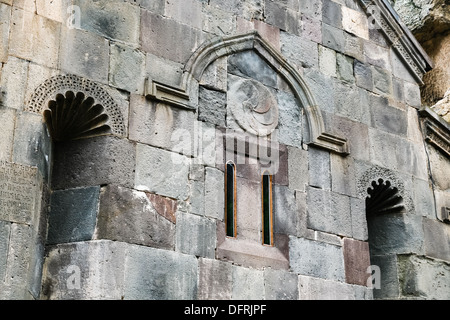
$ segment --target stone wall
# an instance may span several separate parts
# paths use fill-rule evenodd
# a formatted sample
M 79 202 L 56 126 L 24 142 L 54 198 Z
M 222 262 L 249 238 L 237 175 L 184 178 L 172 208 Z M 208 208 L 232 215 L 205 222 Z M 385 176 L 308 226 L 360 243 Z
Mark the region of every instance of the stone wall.
M 341 0 L 287 1 L 255 0 L 238 1 L 194 0 L 88 1 L 0 0 L 0 55 L 2 140 L 0 144 L 0 202 L 7 204 L 0 208 L 0 299 L 300 299 L 449 298 L 450 228 L 440 214 L 448 201 L 448 154 L 425 144 L 418 109 L 421 105 L 420 78 L 428 67 L 427 59 L 405 34 L 393 41 L 393 31 L 383 24 L 375 25 L 366 1 Z M 229 160 L 236 164 L 236 237 L 226 237 L 225 165 Z M 262 173 L 272 174 L 273 246 L 262 245 Z M 385 185 L 397 202 L 373 199 L 370 206 L 365 202 L 370 193 L 380 196 Z M 383 8 L 384 19 L 395 19 Z M 449 133 L 449 127 L 444 124 L 440 132 Z M 365 216 L 370 209 L 377 214 Z

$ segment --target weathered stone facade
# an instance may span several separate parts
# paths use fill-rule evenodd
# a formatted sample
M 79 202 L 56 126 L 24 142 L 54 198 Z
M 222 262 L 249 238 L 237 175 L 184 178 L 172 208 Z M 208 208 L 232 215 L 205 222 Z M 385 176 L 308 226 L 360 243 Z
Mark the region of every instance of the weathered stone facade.
M 237 0 L 229 1 L 207 0 L 58 0 L 0 0 L 0 113 L 2 138 L 0 144 L 0 299 L 441 299 L 450 299 L 450 125 L 421 103 L 420 87 L 423 75 L 433 67 L 431 61 L 385 0 Z

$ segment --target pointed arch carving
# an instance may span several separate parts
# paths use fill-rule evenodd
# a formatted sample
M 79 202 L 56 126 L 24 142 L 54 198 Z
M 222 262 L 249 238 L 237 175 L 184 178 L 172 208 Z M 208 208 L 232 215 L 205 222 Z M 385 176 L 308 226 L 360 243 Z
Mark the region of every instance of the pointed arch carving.
M 185 65 L 181 81 L 181 85 L 176 87 L 157 82 L 149 79 L 146 84 L 146 94 L 147 98 L 159 100 L 178 107 L 191 110 L 196 110 L 198 103 L 198 84 L 206 68 L 218 58 L 249 50 L 253 50 L 267 62 L 269 66 L 279 74 L 289 85 L 299 101 L 307 117 L 309 128 L 309 144 L 343 155 L 349 155 L 347 140 L 327 132 L 324 123 L 321 111 L 314 97 L 303 78 L 293 66 L 275 49 L 255 31 L 245 34 L 228 37 L 217 37 L 207 41 L 196 50 Z
M 125 126 L 123 116 L 117 104 L 107 91 L 98 84 L 90 80 L 71 74 L 66 75 L 58 75 L 48 79 L 36 88 L 27 105 L 25 111 L 42 114 L 50 128 L 54 132 L 56 137 L 60 137 L 63 133 L 68 139 L 74 139 L 92 136 L 108 134 L 112 134 L 120 136 L 125 136 Z M 69 132 L 63 132 L 65 126 Z

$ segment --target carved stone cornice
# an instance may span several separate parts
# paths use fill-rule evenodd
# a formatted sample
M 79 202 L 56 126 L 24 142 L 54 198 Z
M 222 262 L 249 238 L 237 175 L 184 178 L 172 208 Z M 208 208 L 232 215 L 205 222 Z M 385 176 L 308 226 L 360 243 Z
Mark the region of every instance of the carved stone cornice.
M 403 22 L 387 0 L 358 0 L 361 6 L 365 11 L 369 17 L 372 26 L 368 27 L 377 28 L 385 34 L 392 47 L 398 52 L 400 56 L 411 71 L 419 84 L 423 84 L 422 78 L 425 73 L 433 68 L 433 62 Z
M 434 111 L 427 107 L 425 107 L 418 112 L 421 118 L 421 125 L 423 134 L 426 141 L 438 149 L 442 154 L 448 158 L 450 158 L 450 124 L 445 121 L 434 112 Z

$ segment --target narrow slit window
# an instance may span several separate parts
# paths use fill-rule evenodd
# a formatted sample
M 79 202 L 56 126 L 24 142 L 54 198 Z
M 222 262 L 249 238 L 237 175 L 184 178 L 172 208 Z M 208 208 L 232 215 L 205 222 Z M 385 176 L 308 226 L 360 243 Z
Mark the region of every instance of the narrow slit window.
M 264 245 L 273 245 L 273 232 L 272 228 L 273 224 L 272 199 L 272 176 L 265 172 L 262 177 L 262 236 Z
M 236 237 L 236 191 L 235 166 L 233 162 L 228 162 L 226 166 L 226 174 L 225 172 L 226 178 L 225 185 L 226 193 L 225 191 L 226 210 L 225 214 L 226 232 L 227 237 Z

